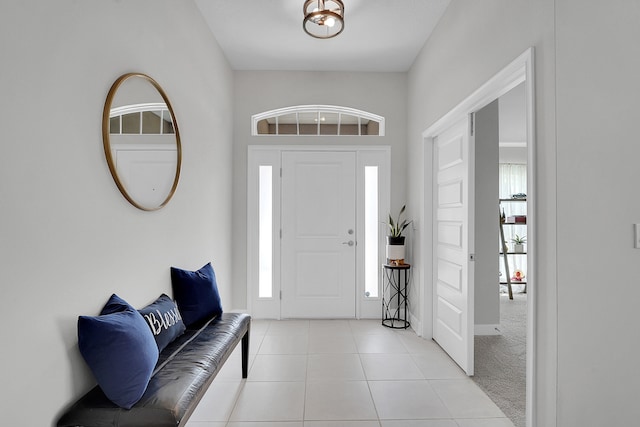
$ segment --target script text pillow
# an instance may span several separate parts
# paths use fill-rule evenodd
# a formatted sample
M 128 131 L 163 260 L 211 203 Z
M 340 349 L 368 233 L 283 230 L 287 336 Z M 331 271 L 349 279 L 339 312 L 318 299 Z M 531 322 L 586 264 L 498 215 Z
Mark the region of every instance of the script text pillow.
M 186 329 L 179 311 L 173 300 L 164 293 L 158 299 L 151 304 L 139 310 L 154 336 L 156 343 L 160 352 L 170 343 L 179 336 L 183 334 Z

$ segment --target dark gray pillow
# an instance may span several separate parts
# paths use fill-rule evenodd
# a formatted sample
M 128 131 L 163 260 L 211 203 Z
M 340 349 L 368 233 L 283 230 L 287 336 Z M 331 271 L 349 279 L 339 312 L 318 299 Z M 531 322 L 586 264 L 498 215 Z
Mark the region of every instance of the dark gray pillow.
M 155 339 L 159 352 L 160 352 L 169 344 L 178 337 L 183 334 L 186 329 L 180 313 L 177 306 L 171 298 L 163 293 L 157 300 L 138 311 L 147 323 Z

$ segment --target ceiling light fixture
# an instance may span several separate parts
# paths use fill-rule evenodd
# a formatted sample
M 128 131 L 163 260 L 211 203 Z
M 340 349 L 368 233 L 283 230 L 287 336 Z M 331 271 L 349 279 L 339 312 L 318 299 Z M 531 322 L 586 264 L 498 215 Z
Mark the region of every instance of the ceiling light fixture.
M 343 31 L 344 27 L 344 4 L 342 0 L 306 0 L 303 9 L 304 16 L 303 27 L 306 33 L 315 38 L 324 39 L 335 37 Z

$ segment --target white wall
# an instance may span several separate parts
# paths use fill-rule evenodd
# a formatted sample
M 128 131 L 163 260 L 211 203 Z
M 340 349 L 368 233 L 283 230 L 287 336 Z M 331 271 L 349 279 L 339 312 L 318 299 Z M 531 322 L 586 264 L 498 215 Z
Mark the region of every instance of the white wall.
M 3 62 L 0 83 L 0 147 L 0 280 L 3 296 L 3 322 L 0 330 L 3 425 L 28 426 L 53 425 L 61 410 L 95 384 L 77 348 L 76 322 L 78 314 L 96 315 L 113 291 L 135 306 L 142 307 L 163 292 L 170 293 L 169 265 L 196 269 L 211 260 L 217 270 L 224 304 L 231 306 L 231 267 L 230 248 L 231 198 L 232 72 L 192 1 L 148 0 L 132 2 L 112 1 L 9 1 L 3 1 L 0 17 L 0 53 Z M 148 73 L 162 85 L 173 104 L 182 136 L 183 160 L 181 180 L 173 200 L 162 210 L 150 213 L 135 209 L 119 194 L 105 162 L 101 137 L 101 116 L 105 98 L 113 81 L 121 74 L 133 71 Z
M 418 226 L 427 236 L 431 221 L 430 213 L 419 210 L 425 198 L 432 196 L 422 188 L 424 176 L 431 173 L 430 166 L 424 167 L 425 154 L 421 133 L 531 46 L 535 48 L 536 95 L 537 179 L 538 232 L 534 238 L 538 245 L 538 297 L 537 326 L 538 330 L 536 359 L 538 391 L 535 410 L 539 426 L 555 426 L 556 304 L 556 197 L 555 82 L 554 0 L 544 0 L 532 2 L 500 0 L 453 0 L 431 38 L 425 45 L 409 72 L 408 93 L 408 197 L 411 208 L 411 216 L 418 219 Z M 431 276 L 430 264 L 424 261 L 431 259 L 430 247 L 416 246 L 414 277 L 418 286 Z M 418 313 L 428 327 L 432 312 Z M 573 424 L 565 422 L 557 425 L 568 426 Z M 427 303 L 425 312 L 431 308 Z
M 640 92 L 638 42 L 640 38 L 640 3 L 636 0 L 620 0 L 613 2 L 587 2 L 575 0 L 558 0 L 557 5 L 557 85 L 558 243 L 558 363 L 559 425 L 600 426 L 604 425 L 619 426 L 639 424 L 640 410 L 637 397 L 640 393 L 640 325 L 638 314 L 640 299 L 640 250 L 633 248 L 632 223 L 640 223 L 640 200 L 638 193 L 640 146 L 638 142 L 638 96 Z
M 499 101 L 495 100 L 475 113 L 475 170 L 474 174 L 475 184 L 474 190 L 475 194 L 475 233 L 474 249 L 475 253 L 474 272 L 474 318 L 477 334 L 491 334 L 494 328 L 500 324 L 500 304 L 497 271 L 499 241 L 498 224 L 498 194 L 499 172 L 498 162 L 499 150 L 498 144 L 499 136 Z
M 620 426 L 637 424 L 640 413 L 637 397 L 640 392 L 638 354 L 640 350 L 637 309 L 640 293 L 636 278 L 640 274 L 639 251 L 632 248 L 632 224 L 640 221 L 640 202 L 637 197 L 637 163 L 640 147 L 636 140 L 640 58 L 636 53 L 640 32 L 640 9 L 636 0 L 609 2 L 585 2 L 577 0 L 547 0 L 534 2 L 454 0 L 409 73 L 409 198 L 412 202 L 423 198 L 420 179 L 426 172 L 420 159 L 423 154 L 421 132 L 531 45 L 535 48 L 536 96 L 536 171 L 537 233 L 533 238 L 537 245 L 537 294 L 535 366 L 537 390 L 534 413 L 537 426 Z
M 406 125 L 407 121 L 406 98 L 406 73 L 301 72 L 263 72 L 237 71 L 235 75 L 234 147 L 233 200 L 234 220 L 233 224 L 234 244 L 233 260 L 234 264 L 234 283 L 233 302 L 235 307 L 246 308 L 246 270 L 247 153 L 247 146 L 254 145 L 391 145 L 391 210 L 396 213 L 405 201 L 405 178 L 404 167 L 406 156 Z M 324 136 L 288 137 L 271 136 L 251 137 L 251 115 L 278 108 L 306 104 L 321 104 L 347 106 L 386 117 L 386 136 L 357 137 L 353 136 L 328 137 Z
M 527 164 L 527 146 L 521 147 L 499 147 L 499 163 L 523 164 Z
M 526 145 L 527 139 L 527 129 L 526 116 L 527 118 L 525 91 L 525 84 L 523 82 L 499 98 L 499 136 L 501 144 L 499 154 L 499 162 L 504 163 L 527 164 L 527 149 Z
M 500 142 L 507 143 L 526 143 L 527 139 L 526 130 L 527 132 L 526 113 L 526 101 L 525 84 L 521 83 L 503 95 L 499 99 L 499 122 Z

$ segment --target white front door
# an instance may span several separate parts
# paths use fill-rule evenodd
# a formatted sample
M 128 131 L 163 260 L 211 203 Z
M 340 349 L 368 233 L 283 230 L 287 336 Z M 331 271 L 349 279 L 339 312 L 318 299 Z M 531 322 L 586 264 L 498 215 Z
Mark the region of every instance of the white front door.
M 281 246 L 281 299 L 281 318 L 355 318 L 356 268 L 356 154 L 352 152 L 331 152 L 291 151 L 282 153 Z
M 474 320 L 473 263 L 470 258 L 473 252 L 473 227 L 474 223 L 473 210 L 474 191 L 473 186 L 473 142 L 469 117 L 466 117 L 436 137 L 434 141 L 434 161 L 433 174 L 435 207 L 434 218 L 434 257 L 433 261 L 434 275 L 434 339 L 460 366 L 469 375 L 473 375 L 474 367 Z

